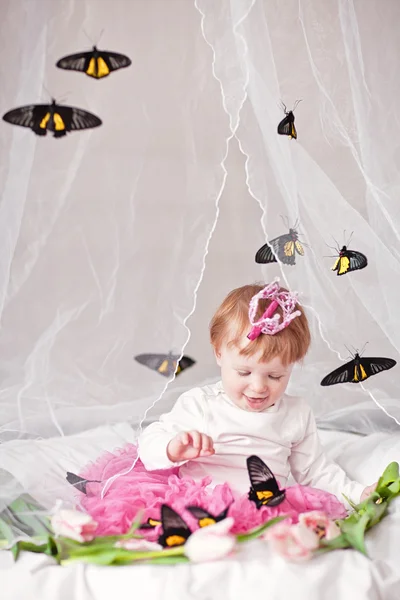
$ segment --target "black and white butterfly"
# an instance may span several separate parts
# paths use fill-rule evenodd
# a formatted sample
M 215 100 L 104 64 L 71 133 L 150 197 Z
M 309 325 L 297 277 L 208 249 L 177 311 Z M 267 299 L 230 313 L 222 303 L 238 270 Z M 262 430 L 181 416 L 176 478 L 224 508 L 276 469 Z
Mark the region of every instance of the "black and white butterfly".
M 285 498 L 285 489 L 281 490 L 278 485 L 277 481 L 269 467 L 256 455 L 253 455 L 247 458 L 247 467 L 251 485 L 248 498 L 255 503 L 258 509 L 264 506 L 278 506 Z
M 53 133 L 54 138 L 64 137 L 68 132 L 94 128 L 99 126 L 103 123 L 97 116 L 89 112 L 79 108 L 62 105 L 58 105 L 54 99 L 51 104 L 38 104 L 28 105 L 13 109 L 3 115 L 3 120 L 14 125 L 31 128 L 34 133 L 40 136 L 45 136 L 48 131 Z

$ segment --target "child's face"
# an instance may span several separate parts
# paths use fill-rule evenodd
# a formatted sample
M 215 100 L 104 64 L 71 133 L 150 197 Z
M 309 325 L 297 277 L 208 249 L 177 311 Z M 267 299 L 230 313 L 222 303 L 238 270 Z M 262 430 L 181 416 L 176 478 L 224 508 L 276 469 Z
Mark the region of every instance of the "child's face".
M 215 352 L 217 363 L 221 369 L 221 377 L 225 392 L 236 405 L 244 410 L 254 412 L 260 412 L 273 405 L 284 393 L 288 384 L 292 370 L 293 364 L 284 366 L 279 356 L 275 357 L 268 362 L 260 362 L 260 355 L 246 356 L 240 355 L 238 347 L 225 345 Z

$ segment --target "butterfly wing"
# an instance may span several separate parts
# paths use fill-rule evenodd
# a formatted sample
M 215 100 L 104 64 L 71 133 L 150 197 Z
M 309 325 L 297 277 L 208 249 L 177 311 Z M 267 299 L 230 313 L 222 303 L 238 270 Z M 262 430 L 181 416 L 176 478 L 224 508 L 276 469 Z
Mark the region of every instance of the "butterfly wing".
M 176 371 L 176 376 L 184 370 L 195 364 L 195 361 L 189 357 L 184 355 L 178 363 L 179 356 L 168 354 L 154 354 L 150 353 L 148 354 L 141 354 L 134 357 L 137 362 L 144 365 L 166 377 L 171 377 Z
M 363 253 L 356 251 L 348 250 L 347 253 L 349 261 L 349 267 L 348 271 L 360 270 L 366 267 L 368 263 L 367 258 Z
M 57 61 L 56 66 L 59 68 L 67 70 L 72 70 L 80 72 L 86 72 L 88 66 L 91 59 L 94 55 L 94 51 L 90 51 L 86 52 L 77 53 L 66 56 Z
M 285 490 L 280 490 L 277 481 L 269 467 L 257 456 L 253 455 L 247 458 L 247 467 L 251 486 L 249 494 L 249 499 L 255 502 L 258 508 L 264 505 L 275 506 L 281 503 L 285 497 Z
M 341 275 L 347 272 L 349 265 L 349 261 L 343 257 L 339 256 L 332 267 L 331 266 L 331 270 L 336 271 L 337 271 L 337 275 Z
M 367 376 L 362 378 L 366 379 L 368 377 L 375 375 L 383 371 L 388 370 L 394 367 L 397 363 L 394 359 L 388 358 L 367 358 L 362 357 L 360 361 L 360 365 L 364 370 Z
M 292 238 L 289 234 L 284 234 L 273 239 L 260 248 L 257 253 L 255 258 L 256 262 L 264 264 L 267 263 L 277 262 L 276 255 L 279 260 L 285 264 L 289 264 L 291 265 L 295 264 L 294 245 Z
M 297 240 L 296 240 L 294 244 L 295 244 L 295 248 L 298 254 L 302 256 L 304 256 L 304 249 L 301 243 Z
M 292 138 L 297 139 L 297 132 L 294 123 L 294 119 L 295 121 L 294 115 L 292 111 L 291 111 L 285 115 L 285 116 L 278 125 L 277 132 L 281 135 L 286 135 Z
M 187 506 L 186 509 L 198 520 L 198 524 L 200 528 L 210 525 L 217 523 L 217 518 L 207 511 L 199 507 L 195 506 Z
M 195 360 L 185 355 L 183 355 L 178 364 L 176 368 L 176 375 L 180 374 L 182 371 L 190 367 L 195 364 Z
M 161 525 L 161 521 L 155 519 L 149 518 L 147 521 L 139 526 L 139 529 L 146 530 L 153 529 L 160 525 Z
M 339 367 L 324 377 L 321 382 L 321 386 L 328 386 L 343 383 L 349 382 L 353 381 L 353 377 L 355 370 L 356 365 L 356 361 L 354 359 Z
M 96 480 L 89 480 L 81 477 L 71 472 L 67 472 L 66 479 L 69 483 L 75 487 L 76 489 L 84 494 L 87 494 L 87 490 L 86 487 L 88 483 L 100 483 L 100 481 Z
M 79 108 L 73 107 L 60 106 L 56 105 L 56 114 L 59 114 L 66 124 L 66 130 L 75 131 L 101 126 L 102 122 L 97 116 L 89 112 Z
M 15 125 L 31 128 L 37 135 L 46 135 L 47 123 L 43 123 L 48 113 L 50 117 L 50 105 L 29 105 L 10 110 L 3 115 L 3 120 Z
M 171 360 L 169 355 L 163 354 L 149 353 L 147 354 L 141 354 L 134 357 L 137 362 L 144 365 L 153 370 L 154 370 L 167 377 L 175 371 L 173 369 L 171 373 L 170 366 Z
M 192 533 L 185 522 L 172 508 L 165 504 L 163 504 L 161 508 L 161 520 L 163 531 L 158 540 L 163 547 L 170 547 L 183 545 Z

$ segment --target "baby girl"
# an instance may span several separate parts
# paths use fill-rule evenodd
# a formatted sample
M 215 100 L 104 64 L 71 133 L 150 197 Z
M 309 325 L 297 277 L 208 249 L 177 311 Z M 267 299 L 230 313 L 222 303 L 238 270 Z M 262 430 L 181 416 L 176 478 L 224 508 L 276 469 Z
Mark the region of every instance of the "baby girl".
M 167 503 L 182 515 L 188 505 L 196 505 L 216 515 L 229 506 L 229 514 L 236 517 L 238 530 L 244 530 L 278 514 L 289 514 L 295 521 L 299 513 L 317 509 L 324 510 L 334 519 L 345 515 L 343 494 L 356 503 L 368 496 L 376 486 L 366 487 L 349 479 L 344 471 L 325 454 L 318 435 L 315 419 L 305 399 L 287 395 L 286 391 L 294 364 L 304 359 L 310 344 L 310 333 L 306 316 L 295 295 L 282 288 L 276 281 L 266 286 L 247 285 L 231 291 L 216 312 L 210 324 L 210 336 L 216 359 L 221 371 L 221 382 L 192 389 L 180 396 L 172 410 L 148 426 L 139 436 L 138 447 L 130 445 L 113 457 L 109 455 L 84 473 L 85 477 L 101 481 L 120 473 L 101 500 L 95 489 L 83 499 L 82 504 L 100 524 L 102 531 L 109 533 L 127 529 L 137 510 L 145 508 L 145 516 L 159 520 L 161 504 Z M 268 493 L 260 510 L 249 499 L 250 484 L 247 458 L 255 455 L 266 464 L 277 480 L 280 489 L 286 488 L 284 500 L 279 506 L 268 506 Z M 286 486 L 291 473 L 297 484 Z M 191 517 L 186 512 L 184 518 L 189 522 Z

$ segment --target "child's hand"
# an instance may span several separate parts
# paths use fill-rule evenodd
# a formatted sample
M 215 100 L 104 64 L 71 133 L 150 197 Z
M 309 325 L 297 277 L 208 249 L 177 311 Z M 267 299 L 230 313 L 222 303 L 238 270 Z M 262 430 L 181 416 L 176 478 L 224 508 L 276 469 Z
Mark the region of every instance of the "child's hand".
M 167 447 L 167 457 L 173 462 L 179 462 L 185 460 L 191 460 L 199 457 L 200 456 L 209 456 L 215 453 L 213 445 L 213 441 L 211 437 L 203 433 L 196 431 L 190 431 L 188 432 L 181 432 L 174 437 L 169 443 Z
M 368 498 L 375 490 L 378 482 L 376 482 L 370 486 L 366 487 L 362 493 L 361 497 L 360 502 L 362 502 Z

